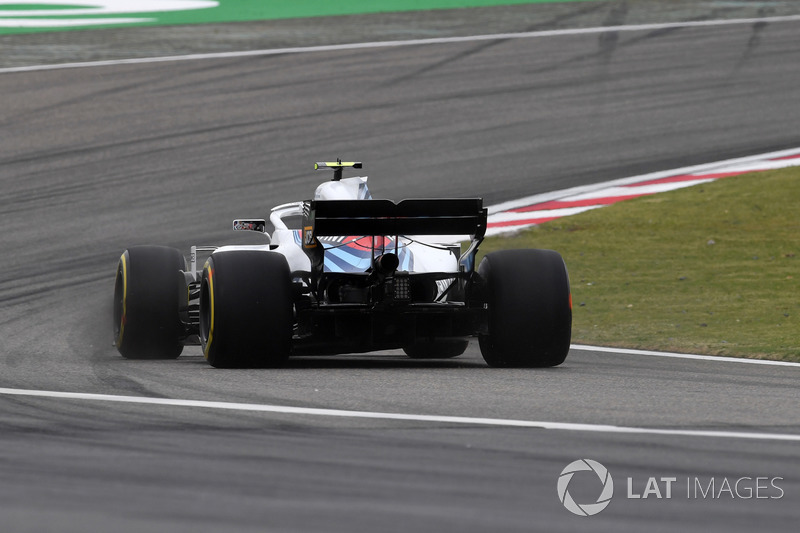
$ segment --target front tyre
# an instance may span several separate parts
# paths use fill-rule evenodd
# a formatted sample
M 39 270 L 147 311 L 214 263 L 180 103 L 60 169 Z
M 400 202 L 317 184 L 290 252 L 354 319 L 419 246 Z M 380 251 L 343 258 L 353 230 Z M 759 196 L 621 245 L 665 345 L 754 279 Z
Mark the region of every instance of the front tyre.
M 488 324 L 488 335 L 479 335 L 479 341 L 482 354 L 486 362 L 492 367 L 549 367 L 561 364 L 569 352 L 571 338 L 572 306 L 568 274 L 562 257 L 556 251 L 531 249 L 527 250 L 505 250 L 487 254 L 481 263 L 478 272 L 487 284 Z
M 125 251 L 119 261 L 116 275 L 113 313 L 115 345 L 122 356 L 129 359 L 173 359 L 178 357 L 183 350 L 182 338 L 183 328 L 179 318 L 178 305 L 178 294 L 181 289 L 178 271 L 186 268 L 184 257 L 179 250 L 161 246 L 136 246 Z
M 200 303 L 200 337 L 206 360 L 213 366 L 219 368 L 238 368 L 281 367 L 290 355 L 293 321 L 293 308 L 291 276 L 288 264 L 284 256 L 276 253 L 250 250 L 235 250 L 212 255 L 205 264 L 201 286 Z

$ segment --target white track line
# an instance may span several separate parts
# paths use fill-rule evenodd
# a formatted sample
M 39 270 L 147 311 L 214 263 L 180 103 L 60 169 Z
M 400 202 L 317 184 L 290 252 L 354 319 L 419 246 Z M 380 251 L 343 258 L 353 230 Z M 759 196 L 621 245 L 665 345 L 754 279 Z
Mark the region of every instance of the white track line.
M 145 18 L 129 18 L 73 19 L 52 19 L 2 18 L 0 21 L 0 28 L 60 28 L 105 25 L 140 24 L 150 22 L 155 22 L 157 19 Z
M 409 46 L 458 43 L 484 41 L 550 37 L 618 32 L 649 31 L 672 29 L 787 22 L 800 21 L 800 15 L 739 19 L 679 22 L 566 29 L 512 33 L 391 41 L 384 41 L 315 46 L 197 54 L 84 62 L 4 68 L 0 70 L 0 74 L 8 73 L 137 64 L 235 58 L 291 54 L 402 47 Z
M 592 346 L 586 345 L 572 344 L 571 349 L 583 351 L 592 351 L 628 355 L 639 355 L 707 361 L 726 363 L 736 363 L 791 367 L 800 368 L 800 363 L 794 362 L 754 359 L 719 356 L 712 356 L 643 350 L 616 348 Z
M 0 388 L 0 394 L 5 395 L 107 402 L 228 410 L 333 417 L 407 421 L 503 427 L 516 427 L 606 433 L 721 438 L 800 442 L 800 434 L 784 434 L 724 431 L 643 428 L 596 424 L 587 424 L 470 417 L 408 414 L 312 408 L 259 404 L 188 400 L 126 396 L 48 391 Z
M 565 208 L 549 210 L 543 210 L 532 212 L 508 212 L 498 213 L 491 218 L 493 223 L 513 221 L 517 220 L 538 219 L 553 217 L 559 218 L 564 217 L 571 216 L 602 207 L 601 205 L 592 205 L 592 206 L 569 208 Z

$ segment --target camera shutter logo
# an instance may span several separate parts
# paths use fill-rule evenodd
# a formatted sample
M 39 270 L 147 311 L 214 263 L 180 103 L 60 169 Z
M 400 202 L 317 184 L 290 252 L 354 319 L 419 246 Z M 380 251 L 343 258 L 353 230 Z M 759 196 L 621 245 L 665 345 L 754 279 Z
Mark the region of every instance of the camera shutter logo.
M 571 463 L 564 468 L 559 477 L 557 485 L 557 490 L 559 499 L 566 509 L 575 514 L 581 516 L 591 516 L 599 513 L 608 506 L 613 495 L 613 480 L 609 472 L 603 465 L 596 461 L 589 459 L 581 459 Z M 603 484 L 603 488 L 596 502 L 592 503 L 580 504 L 574 501 L 568 490 L 568 487 L 575 473 L 581 471 L 593 471 L 598 477 Z

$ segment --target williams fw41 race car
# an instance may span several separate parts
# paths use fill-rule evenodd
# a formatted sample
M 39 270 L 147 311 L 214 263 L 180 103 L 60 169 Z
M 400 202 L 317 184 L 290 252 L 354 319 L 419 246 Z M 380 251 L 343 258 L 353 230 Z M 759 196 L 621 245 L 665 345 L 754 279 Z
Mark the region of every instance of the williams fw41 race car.
M 317 162 L 315 168 L 333 171 L 333 179 L 318 186 L 311 200 L 273 207 L 269 220 L 274 229 L 269 235 L 264 219 L 239 219 L 233 221 L 233 230 L 263 233 L 264 245 L 192 246 L 187 260 L 179 250 L 161 246 L 134 246 L 123 252 L 117 268 L 114 298 L 114 341 L 121 355 L 130 359 L 166 359 L 179 357 L 185 345 L 200 345 L 207 361 L 214 367 L 280 367 L 293 355 L 323 355 L 402 349 L 411 359 L 448 358 L 463 354 L 471 336 L 478 336 L 482 356 L 491 367 L 548 367 L 562 364 L 570 348 L 572 313 L 571 293 L 565 263 L 556 251 L 532 249 L 506 250 L 486 254 L 476 270 L 476 256 L 487 227 L 487 212 L 480 198 L 384 200 L 371 198 L 365 177 L 342 178 L 344 168 L 361 168 L 361 163 Z M 206 259 L 199 271 L 198 255 Z

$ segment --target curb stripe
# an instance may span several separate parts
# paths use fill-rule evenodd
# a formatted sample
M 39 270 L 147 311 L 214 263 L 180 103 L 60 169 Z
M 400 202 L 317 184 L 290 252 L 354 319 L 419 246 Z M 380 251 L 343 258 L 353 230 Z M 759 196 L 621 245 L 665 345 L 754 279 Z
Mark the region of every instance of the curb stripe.
M 637 176 L 527 197 L 488 207 L 489 213 L 487 236 L 516 231 L 562 217 L 569 216 L 629 199 L 675 190 L 746 173 L 800 166 L 800 148 L 722 161 L 693 167 L 688 167 Z

